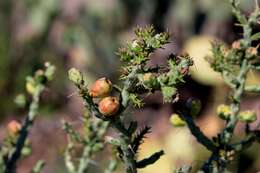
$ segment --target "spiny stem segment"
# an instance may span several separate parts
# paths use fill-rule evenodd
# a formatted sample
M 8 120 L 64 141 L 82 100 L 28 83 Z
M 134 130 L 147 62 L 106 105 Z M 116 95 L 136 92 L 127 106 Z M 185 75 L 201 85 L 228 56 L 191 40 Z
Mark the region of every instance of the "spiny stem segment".
M 260 16 L 260 11 L 258 5 L 256 8 L 248 17 L 243 14 L 239 8 L 239 4 L 238 0 L 230 0 L 233 13 L 242 27 L 243 29 L 243 38 L 233 43 L 231 49 L 229 49 L 219 43 L 212 45 L 213 57 L 208 60 L 214 70 L 221 73 L 223 78 L 226 83 L 232 90 L 231 104 L 227 108 L 225 115 L 227 115 L 226 120 L 226 125 L 222 132 L 216 137 L 214 137 L 214 142 L 216 146 L 209 159 L 202 168 L 203 172 L 226 171 L 227 164 L 230 160 L 230 153 L 240 152 L 252 145 L 256 141 L 260 138 L 256 135 L 259 129 L 253 130 L 245 130 L 246 134 L 246 138 L 237 143 L 232 144 L 232 139 L 237 123 L 241 117 L 240 107 L 242 96 L 245 92 L 252 92 L 259 93 L 259 85 L 246 85 L 247 74 L 252 69 L 256 69 L 258 63 L 259 65 L 259 58 L 257 54 L 257 48 L 251 46 L 252 42 L 260 38 L 259 33 L 253 34 L 252 31 L 252 26 L 256 24 Z M 250 123 L 249 115 L 250 116 L 256 116 L 248 111 L 244 119 L 249 120 L 246 122 Z

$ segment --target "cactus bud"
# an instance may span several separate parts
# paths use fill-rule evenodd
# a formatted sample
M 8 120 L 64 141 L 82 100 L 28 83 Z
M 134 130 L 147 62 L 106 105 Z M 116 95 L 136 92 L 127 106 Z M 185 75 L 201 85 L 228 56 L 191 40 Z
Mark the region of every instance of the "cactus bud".
M 173 126 L 178 127 L 182 127 L 186 125 L 186 123 L 178 114 L 174 113 L 175 114 L 172 114 L 170 118 L 170 122 Z
M 30 94 L 32 95 L 35 91 L 36 87 L 36 83 L 34 79 L 30 76 L 26 78 L 26 91 Z
M 192 98 L 189 98 L 186 103 L 186 106 L 189 110 L 189 114 L 193 117 L 197 116 L 199 113 L 201 109 L 201 105 L 202 107 L 200 100 Z
M 19 108 L 24 108 L 26 104 L 26 98 L 24 94 L 18 94 L 15 99 L 14 101 Z
M 46 62 L 45 65 L 46 68 L 45 75 L 48 81 L 52 80 L 54 76 L 55 71 L 56 69 L 54 65 L 52 65 L 48 62 Z
M 158 82 L 154 74 L 152 73 L 145 73 L 144 75 L 143 73 L 142 80 L 145 86 L 150 87 L 148 88 L 152 88 L 156 87 L 157 83 L 158 85 Z
M 102 99 L 99 103 L 99 109 L 100 113 L 104 114 L 103 115 L 108 117 L 113 115 L 117 113 L 119 109 L 120 105 L 118 99 L 115 97 L 114 97 L 108 96 L 110 97 L 106 97 Z
M 147 82 L 151 80 L 153 76 L 153 74 L 151 73 L 145 73 L 143 76 L 144 83 L 145 82 Z
M 35 74 L 35 80 L 40 83 L 46 83 L 47 81 L 47 79 L 44 73 L 46 73 L 42 70 L 40 69 L 36 71 Z
M 26 82 L 26 89 L 29 94 L 33 94 L 35 90 L 35 85 L 33 85 L 33 84 L 28 82 L 27 84 Z
M 229 54 L 230 53 L 230 49 L 228 49 L 228 48 L 223 46 L 222 48 L 221 46 L 221 51 L 224 56 L 227 57 Z
M 231 112 L 230 107 L 224 104 L 222 104 L 218 106 L 217 109 L 217 114 L 220 118 L 224 120 L 228 120 L 231 114 Z
M 138 52 L 142 50 L 142 46 L 141 48 L 140 44 L 138 40 L 134 40 L 132 43 L 131 47 L 133 51 Z
M 90 90 L 90 96 L 95 97 L 103 97 L 108 96 L 112 89 L 112 85 L 111 81 L 104 77 L 105 78 L 101 78 L 96 81 L 95 82 L 91 87 Z
M 235 49 L 240 49 L 241 47 L 241 45 L 240 40 L 236 40 L 238 41 L 234 41 L 232 44 L 232 48 Z
M 68 72 L 68 76 L 70 81 L 71 80 L 74 84 L 78 84 L 77 85 L 81 83 L 83 79 L 83 77 L 80 71 L 74 68 L 71 68 Z
M 30 147 L 26 146 L 25 148 L 24 146 L 21 152 L 22 156 L 26 157 L 27 156 L 31 155 L 32 151 L 32 149 Z
M 121 145 L 121 141 L 118 139 L 114 138 L 110 136 L 106 136 L 105 138 L 105 142 L 108 143 L 109 143 L 115 146 L 120 146 Z
M 250 47 L 246 49 L 246 56 L 248 59 L 256 57 L 258 52 L 256 47 Z
M 183 75 L 185 75 L 189 74 L 189 67 L 184 67 L 180 69 L 180 73 Z
M 253 111 L 251 111 L 247 110 L 249 111 L 244 111 L 239 113 L 238 117 L 239 121 L 247 123 L 251 123 L 255 121 L 256 121 L 257 117 L 256 119 L 256 113 Z
M 18 134 L 18 133 L 21 129 L 21 125 L 18 121 L 14 120 L 13 120 L 9 122 L 7 126 L 8 132 L 10 135 L 14 135 Z

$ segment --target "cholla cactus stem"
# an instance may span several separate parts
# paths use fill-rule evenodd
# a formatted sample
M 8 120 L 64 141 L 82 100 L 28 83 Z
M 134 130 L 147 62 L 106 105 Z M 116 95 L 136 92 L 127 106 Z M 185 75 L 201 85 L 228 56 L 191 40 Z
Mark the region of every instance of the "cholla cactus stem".
M 108 165 L 107 169 L 105 169 L 104 173 L 113 173 L 116 169 L 118 165 L 118 160 L 116 159 L 112 159 L 109 161 L 109 165 Z
M 44 167 L 45 163 L 43 160 L 38 160 L 40 161 L 37 161 L 36 165 L 34 167 L 31 172 L 32 173 L 40 173 Z
M 65 159 L 65 163 L 67 168 L 69 172 L 70 173 L 76 173 L 76 169 L 74 164 L 72 160 L 71 154 L 70 153 L 74 146 L 71 140 L 72 139 L 68 139 L 68 143 L 65 153 L 65 157 L 64 155 Z
M 246 85 L 245 88 L 246 93 L 247 92 L 260 93 L 260 85 Z
M 214 153 L 217 151 L 217 148 L 209 138 L 205 136 L 201 130 L 197 127 L 192 118 L 189 114 L 188 116 L 187 113 L 183 112 L 182 115 L 184 116 L 182 116 L 186 122 L 190 131 L 197 140 L 200 143 L 204 146 L 210 151 Z
M 234 90 L 233 98 L 233 102 L 230 107 L 231 107 L 231 115 L 224 130 L 221 135 L 222 141 L 223 143 L 227 144 L 231 140 L 233 133 L 235 127 L 238 119 L 237 118 L 237 114 L 238 114 L 240 109 L 240 105 L 241 97 L 244 92 L 244 91 L 246 76 L 248 72 L 250 67 L 247 59 L 244 59 L 241 66 L 240 72 L 237 78 L 238 83 L 235 89 Z
M 36 115 L 37 115 L 39 106 L 39 99 L 40 95 L 44 88 L 44 86 L 40 84 L 40 85 L 37 86 L 33 95 L 33 100 L 31 104 L 29 109 L 29 113 L 21 130 L 20 135 L 17 142 L 15 149 L 11 155 L 8 159 L 6 165 L 5 173 L 13 173 L 16 166 L 16 163 L 19 158 L 20 158 L 22 149 L 23 149 L 24 145 L 28 135 L 29 129 L 31 128 Z
M 77 173 L 85 173 L 87 170 L 89 166 L 92 153 L 92 151 L 91 146 L 87 145 L 86 144 L 83 150 L 83 154 L 81 158 L 80 159 L 79 167 Z

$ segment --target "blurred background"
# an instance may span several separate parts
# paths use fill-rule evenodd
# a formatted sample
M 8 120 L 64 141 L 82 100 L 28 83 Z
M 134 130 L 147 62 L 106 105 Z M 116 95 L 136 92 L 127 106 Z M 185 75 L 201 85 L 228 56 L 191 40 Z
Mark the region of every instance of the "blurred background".
M 105 76 L 118 83 L 120 62 L 115 53 L 118 47 L 133 39 L 133 27 L 138 26 L 144 26 L 152 24 L 158 32 L 168 30 L 171 34 L 171 42 L 162 50 L 156 52 L 153 56 L 152 64 L 165 64 L 168 53 L 175 53 L 188 52 L 194 58 L 195 64 L 191 71 L 191 76 L 187 78 L 186 84 L 180 86 L 181 102 L 192 96 L 202 101 L 203 109 L 196 122 L 207 136 L 211 137 L 217 134 L 223 126 L 223 122 L 215 114 L 216 106 L 228 100 L 229 90 L 224 84 L 219 75 L 211 70 L 203 57 L 210 56 L 210 42 L 217 40 L 229 44 L 241 37 L 241 28 L 235 25 L 237 21 L 231 14 L 227 0 L 90 0 L 0 0 L 0 108 L 1 112 L 0 119 L 0 137 L 1 141 L 6 135 L 6 123 L 12 119 L 22 120 L 26 114 L 26 110 L 17 108 L 14 102 L 15 95 L 25 91 L 25 77 L 40 67 L 46 61 L 53 63 L 57 68 L 56 77 L 42 97 L 42 103 L 39 116 L 30 136 L 33 148 L 32 155 L 19 162 L 18 173 L 27 173 L 39 158 L 46 160 L 45 173 L 62 173 L 66 172 L 63 160 L 63 154 L 66 144 L 65 134 L 61 129 L 61 119 L 70 120 L 76 128 L 81 129 L 81 118 L 84 109 L 80 99 L 76 95 L 69 97 L 75 90 L 67 78 L 67 70 L 72 67 L 76 67 L 86 72 L 90 83 L 97 78 Z M 181 165 L 191 165 L 196 170 L 209 155 L 205 148 L 199 145 L 186 128 L 175 128 L 170 125 L 169 118 L 174 111 L 174 105 L 168 104 L 163 105 L 160 92 L 145 98 L 145 107 L 141 110 L 132 112 L 133 118 L 139 120 L 141 127 L 145 124 L 151 125 L 153 131 L 145 141 L 140 152 L 140 159 L 162 148 L 166 154 L 155 164 L 139 171 L 142 173 L 171 173 Z M 260 146 L 255 144 L 252 148 L 242 153 L 241 157 L 233 161 L 229 168 L 235 172 L 255 172 L 260 171 Z M 245 96 L 242 102 L 242 109 L 252 109 L 256 111 L 260 120 L 260 96 L 250 94 Z M 93 158 L 92 172 L 102 172 L 109 159 L 105 156 L 111 151 L 107 150 Z M 254 6 L 254 0 L 245 0 L 240 3 L 245 14 L 251 13 Z M 260 83 L 260 73 L 250 71 L 247 83 Z M 241 133 L 240 138 L 244 128 L 244 124 L 240 124 L 235 133 Z M 260 27 L 256 25 L 254 32 L 259 31 Z M 123 171 L 119 168 L 118 173 Z

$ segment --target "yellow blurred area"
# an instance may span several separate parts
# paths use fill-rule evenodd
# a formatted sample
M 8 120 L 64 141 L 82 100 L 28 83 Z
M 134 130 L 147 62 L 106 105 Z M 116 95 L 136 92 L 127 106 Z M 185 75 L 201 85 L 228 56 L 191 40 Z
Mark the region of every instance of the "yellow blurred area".
M 220 86 L 224 84 L 224 82 L 220 74 L 220 73 L 214 71 L 210 66 L 210 65 L 205 58 L 208 57 L 212 57 L 211 48 L 211 43 L 218 41 L 218 42 L 221 41 L 217 38 L 212 37 L 214 36 L 201 35 L 197 35 L 192 37 L 186 41 L 184 45 L 183 52 L 186 52 L 193 58 L 194 62 L 194 66 L 191 67 L 191 75 L 193 79 L 202 84 L 217 87 L 215 86 Z M 260 82 L 260 73 L 256 71 L 251 70 L 248 74 L 248 77 L 246 83 L 250 85 L 253 84 L 259 84 Z
M 144 143 L 141 147 L 139 158 L 140 159 L 147 157 L 156 152 L 162 149 L 163 149 L 165 153 L 155 164 L 147 166 L 145 169 L 141 169 L 139 173 L 149 173 L 153 172 L 168 173 L 172 173 L 172 171 L 184 165 L 190 165 L 194 159 L 195 157 L 195 149 L 193 143 L 194 142 L 191 137 L 189 130 L 185 127 L 181 128 L 173 128 L 162 138 L 164 139 L 153 138 L 151 137 L 146 139 Z
M 194 62 L 194 66 L 191 67 L 191 72 L 192 78 L 199 82 L 205 85 L 207 85 L 214 86 L 223 84 L 223 81 L 220 74 L 216 72 L 211 68 L 209 63 L 204 59 L 208 56 L 212 56 L 211 49 L 211 43 L 215 41 L 217 41 L 217 39 L 211 36 L 201 35 L 197 35 L 199 36 L 194 36 L 185 42 L 183 50 L 183 52 L 186 52 L 193 58 Z

